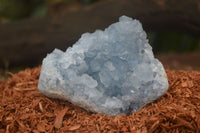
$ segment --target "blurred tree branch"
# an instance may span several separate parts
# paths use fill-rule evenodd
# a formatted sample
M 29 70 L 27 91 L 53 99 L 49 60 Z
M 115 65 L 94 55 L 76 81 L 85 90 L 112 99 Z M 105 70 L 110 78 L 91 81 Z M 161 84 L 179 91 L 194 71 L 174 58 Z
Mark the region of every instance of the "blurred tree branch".
M 47 53 L 52 51 L 55 48 L 63 49 L 64 50 L 69 46 L 70 46 L 76 41 L 77 41 L 81 34 L 85 32 L 92 32 L 96 29 L 102 29 L 106 27 L 112 23 L 117 21 L 118 17 L 122 15 L 126 15 L 140 20 L 142 23 L 145 30 L 150 31 L 157 31 L 174 30 L 187 33 L 199 37 L 200 35 L 200 0 L 108 0 L 106 1 L 100 1 L 90 6 L 83 8 L 78 8 L 75 10 L 68 10 L 63 6 L 59 9 L 59 13 L 54 13 L 54 15 L 50 15 L 40 18 L 32 18 L 8 23 L 4 24 L 0 24 L 0 64 L 3 65 L 5 61 L 9 61 L 9 65 L 16 65 L 33 64 L 38 63 L 45 57 Z

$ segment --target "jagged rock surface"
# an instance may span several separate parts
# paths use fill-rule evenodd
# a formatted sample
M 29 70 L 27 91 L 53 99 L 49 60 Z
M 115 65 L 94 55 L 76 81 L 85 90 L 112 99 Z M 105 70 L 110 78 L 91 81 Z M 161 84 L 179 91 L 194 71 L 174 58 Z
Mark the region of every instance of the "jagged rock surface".
M 168 88 L 168 80 L 164 69 L 161 63 L 156 59 L 154 57 L 151 46 L 148 44 L 148 40 L 146 38 L 146 34 L 143 30 L 142 26 L 139 21 L 133 19 L 125 16 L 120 17 L 118 22 L 111 25 L 103 31 L 97 30 L 93 33 L 84 33 L 81 37 L 73 46 L 68 48 L 66 52 L 56 49 L 43 60 L 42 68 L 39 80 L 38 89 L 45 95 L 52 98 L 57 98 L 69 101 L 89 111 L 104 114 L 113 115 L 117 115 L 125 113 L 129 113 L 133 110 L 138 111 L 141 106 L 147 102 L 156 99 L 164 93 Z

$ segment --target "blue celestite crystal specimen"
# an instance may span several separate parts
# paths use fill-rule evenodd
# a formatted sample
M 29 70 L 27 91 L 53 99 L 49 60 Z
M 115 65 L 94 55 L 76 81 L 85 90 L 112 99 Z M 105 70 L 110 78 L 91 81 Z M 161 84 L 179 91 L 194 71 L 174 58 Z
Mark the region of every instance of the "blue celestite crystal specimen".
M 73 46 L 68 48 L 66 52 L 56 49 L 43 60 L 42 68 L 39 80 L 38 89 L 45 95 L 52 98 L 56 98 L 66 100 L 89 111 L 104 114 L 113 115 L 117 115 L 125 113 L 129 113 L 133 110 L 136 112 L 145 103 L 156 99 L 163 94 L 168 88 L 168 80 L 164 69 L 161 63 L 156 59 L 154 57 L 151 46 L 148 44 L 148 40 L 146 38 L 146 34 L 143 30 L 142 26 L 139 21 L 133 19 L 125 16 L 120 17 L 118 22 L 111 25 L 103 31 L 97 30 L 93 33 L 84 33 L 78 41 Z

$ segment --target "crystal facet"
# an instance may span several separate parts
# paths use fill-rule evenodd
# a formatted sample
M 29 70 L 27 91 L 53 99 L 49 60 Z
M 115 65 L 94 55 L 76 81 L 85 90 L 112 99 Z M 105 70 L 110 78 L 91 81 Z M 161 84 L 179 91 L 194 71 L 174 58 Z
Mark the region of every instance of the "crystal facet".
M 143 30 L 142 26 L 139 21 L 133 19 L 125 16 L 120 17 L 118 22 L 111 25 L 103 31 L 97 30 L 93 33 L 84 33 L 78 41 L 73 46 L 68 48 L 66 52 L 56 49 L 43 60 L 42 68 L 39 80 L 38 89 L 45 95 L 52 98 L 56 98 L 66 100 L 89 111 L 104 114 L 113 115 L 117 115 L 125 113 L 129 113 L 133 110 L 136 112 L 145 103 L 156 99 L 163 94 L 168 88 L 168 80 L 164 69 L 161 63 L 156 59 L 154 57 L 151 46 L 149 44 L 146 38 L 146 34 Z

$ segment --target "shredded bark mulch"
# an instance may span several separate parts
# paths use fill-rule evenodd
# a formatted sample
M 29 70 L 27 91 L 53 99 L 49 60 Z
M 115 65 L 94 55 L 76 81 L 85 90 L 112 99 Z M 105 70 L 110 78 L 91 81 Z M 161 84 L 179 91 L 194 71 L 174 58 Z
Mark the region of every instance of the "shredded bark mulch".
M 5 81 L 0 81 L 0 132 L 12 133 L 21 132 L 31 132 L 35 133 L 46 132 L 90 132 L 95 133 L 106 132 L 131 132 L 135 133 L 170 132 L 178 133 L 179 132 L 193 132 L 200 133 L 200 72 L 190 71 L 172 71 L 166 69 L 170 85 L 168 91 L 162 96 L 155 101 L 149 102 L 147 106 L 136 113 L 132 112 L 129 116 L 125 115 L 114 116 L 110 116 L 87 112 L 84 110 L 70 103 L 58 100 L 47 98 L 38 91 L 37 86 L 40 71 L 40 67 L 32 69 L 27 69 L 16 74 L 9 73 L 12 76 Z

